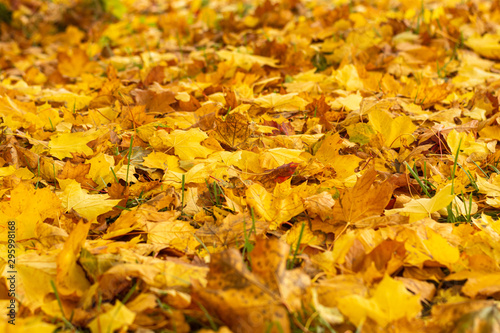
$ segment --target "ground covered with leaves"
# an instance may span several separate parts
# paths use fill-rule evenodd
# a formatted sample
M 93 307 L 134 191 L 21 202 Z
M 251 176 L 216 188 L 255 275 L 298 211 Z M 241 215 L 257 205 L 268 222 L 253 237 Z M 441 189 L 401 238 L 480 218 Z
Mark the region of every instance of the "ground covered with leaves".
M 1 330 L 106 332 L 134 330 L 142 332 L 341 332 L 357 330 L 361 332 L 487 332 L 500 330 L 500 189 L 500 120 L 498 91 L 500 87 L 500 6 L 489 1 L 306 1 L 140 1 L 90 0 L 58 1 L 20 0 L 0 2 L 0 204 Z M 16 299 L 15 328 L 7 322 L 10 300 Z M 16 272 L 14 296 L 9 283 L 12 269 Z

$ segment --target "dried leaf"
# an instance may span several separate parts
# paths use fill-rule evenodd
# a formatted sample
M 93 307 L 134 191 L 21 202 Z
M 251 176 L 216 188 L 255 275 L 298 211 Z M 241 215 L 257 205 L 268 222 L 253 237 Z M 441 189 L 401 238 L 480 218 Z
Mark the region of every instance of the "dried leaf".
M 333 208 L 333 215 L 335 220 L 353 223 L 364 218 L 379 215 L 383 212 L 389 201 L 392 195 L 393 188 L 391 184 L 387 181 L 380 183 L 375 183 L 377 172 L 372 168 L 365 172 L 363 176 L 359 178 L 353 188 L 344 190 L 340 195 Z
M 224 120 L 220 118 L 215 118 L 215 131 L 216 135 L 215 138 L 220 142 L 234 148 L 239 146 L 243 144 L 248 138 L 250 134 L 248 120 L 242 114 L 233 112 L 226 116 Z

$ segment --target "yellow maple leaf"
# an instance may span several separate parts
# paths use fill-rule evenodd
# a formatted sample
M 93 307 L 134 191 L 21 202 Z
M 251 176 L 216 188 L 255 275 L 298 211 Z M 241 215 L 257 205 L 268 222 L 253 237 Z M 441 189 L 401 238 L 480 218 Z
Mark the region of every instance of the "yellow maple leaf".
M 470 277 L 465 284 L 462 289 L 462 293 L 472 298 L 475 298 L 479 296 L 484 297 L 494 297 L 500 290 L 500 273 L 497 272 L 491 273 L 475 272 L 474 276 Z
M 91 166 L 88 174 L 91 179 L 97 184 L 106 186 L 106 184 L 114 182 L 114 177 L 110 168 L 114 166 L 114 160 L 112 156 L 101 153 L 99 154 L 90 159 L 86 161 L 86 164 L 90 164 Z M 114 170 L 115 172 L 118 170 Z
M 269 229 L 274 230 L 282 223 L 287 221 L 305 210 L 301 197 L 298 193 L 291 191 L 289 193 L 285 198 L 276 193 L 272 194 L 266 191 L 264 187 L 258 184 L 253 184 L 246 189 L 246 200 L 248 204 L 255 209 L 255 211 L 267 221 L 271 223 Z M 290 179 L 276 186 L 290 189 Z
M 310 228 L 308 224 L 304 222 L 304 224 L 300 223 L 295 223 L 291 229 L 286 232 L 283 238 L 291 247 L 292 251 L 296 250 L 300 244 L 313 245 L 318 246 L 322 244 L 324 240 L 324 236 L 319 232 L 313 232 Z
M 207 278 L 208 282 L 206 286 L 193 280 L 193 289 L 196 296 L 211 313 L 216 313 L 234 331 L 240 330 L 244 332 L 264 332 L 268 322 L 278 323 L 282 332 L 290 332 L 289 324 L 284 306 L 292 311 L 297 311 L 300 307 L 302 299 L 310 285 L 309 277 L 299 270 L 286 270 L 286 259 L 290 250 L 288 245 L 276 239 L 258 239 L 251 255 L 251 272 L 244 263 L 241 254 L 236 249 L 231 248 L 211 256 L 210 269 Z M 273 333 L 279 330 L 268 330 Z
M 48 105 L 37 106 L 33 103 L 24 103 L 16 100 L 12 100 L 9 96 L 0 97 L 0 117 L 2 117 L 5 124 L 7 126 L 14 130 L 23 127 L 28 128 L 32 126 L 36 128 L 44 128 L 48 129 L 58 124 L 61 120 L 58 111 Z
M 175 130 L 169 134 L 164 131 L 158 131 L 154 133 L 154 135 L 149 138 L 149 143 L 156 149 L 164 150 L 173 148 L 176 155 L 182 160 L 190 160 L 198 157 L 205 158 L 214 151 L 201 145 L 202 141 L 208 138 L 207 134 L 198 128 L 194 128 L 187 131 L 183 130 Z
M 351 64 L 347 64 L 340 69 L 336 71 L 333 75 L 335 79 L 341 86 L 343 88 L 349 91 L 354 91 L 358 90 L 363 89 L 364 86 L 358 74 L 358 72 L 355 66 Z
M 16 318 L 15 325 L 16 331 L 27 332 L 47 333 L 51 333 L 58 329 L 58 326 L 53 324 L 47 323 L 43 321 L 43 317 L 39 316 L 38 317 Z M 3 321 L 0 325 L 0 331 L 7 332 L 11 332 L 11 324 L 7 321 Z M 10 300 L 4 300 L 1 306 L 7 308 L 9 304 Z
M 319 95 L 324 91 L 328 89 L 334 89 L 335 85 L 334 78 L 321 73 L 316 73 L 316 69 L 314 68 L 308 71 L 299 73 L 293 77 L 293 82 L 283 83 L 289 93 L 293 93 L 308 92 L 314 95 Z
M 62 295 L 75 295 L 80 298 L 90 286 L 90 284 L 85 275 L 85 273 L 81 266 L 77 262 L 81 249 L 85 242 L 90 226 L 90 222 L 84 223 L 81 220 L 72 231 L 66 241 L 62 250 L 57 257 L 57 273 L 56 278 L 58 290 Z
M 47 296 L 54 292 L 49 282 L 55 279 L 56 275 L 56 257 L 51 250 L 51 254 L 23 253 L 18 252 L 18 256 L 16 260 L 17 279 L 16 284 L 16 298 L 25 306 L 34 312 L 44 305 Z
M 72 153 L 82 153 L 86 155 L 92 155 L 93 151 L 87 144 L 101 135 L 101 131 L 88 131 L 86 132 L 64 133 L 58 134 L 52 137 L 49 143 L 50 154 L 60 159 L 67 157 L 72 157 Z
M 160 152 L 151 152 L 148 156 L 144 157 L 144 161 L 142 164 L 146 167 L 150 168 L 154 168 L 164 170 L 168 170 L 178 172 L 183 172 L 183 170 L 179 168 L 179 158 L 175 156 L 170 155 Z
M 390 199 L 393 191 L 392 185 L 386 181 L 381 183 L 374 183 L 377 175 L 375 169 L 371 168 L 365 172 L 365 174 L 357 180 L 353 188 L 342 191 L 339 198 L 336 202 L 333 208 L 332 214 L 336 220 L 353 223 L 363 218 L 380 215 L 384 210 Z
M 292 163 L 290 162 L 300 163 L 304 161 L 300 156 L 303 152 L 302 150 L 282 148 L 273 148 L 261 153 L 259 157 L 260 165 L 263 169 L 273 169 L 285 164 Z
M 21 168 L 17 169 L 15 168 L 11 165 L 7 166 L 9 167 L 4 167 L 0 168 L 0 177 L 6 177 L 11 175 L 15 175 L 22 179 L 30 179 L 34 177 L 34 175 L 29 169 L 25 168 Z
M 468 38 L 465 44 L 479 54 L 487 58 L 496 59 L 500 59 L 500 36 L 487 33 L 482 36 L 473 36 Z
M 201 244 L 192 236 L 197 230 L 187 222 L 178 220 L 179 221 L 157 222 L 146 222 L 147 238 L 149 244 L 161 244 L 188 253 L 194 253 L 195 249 Z
M 457 132 L 454 128 L 447 136 L 446 140 L 451 150 L 451 154 L 454 155 L 456 154 L 460 143 L 460 152 L 468 156 L 472 156 L 478 158 L 483 158 L 487 156 L 490 152 L 485 142 L 476 142 L 473 133 Z
M 92 72 L 100 69 L 97 63 L 89 61 L 89 58 L 85 50 L 78 48 L 74 48 L 67 51 L 66 53 L 60 52 L 57 57 L 58 59 L 58 68 L 61 74 L 71 77 L 79 77 L 83 73 L 88 72 Z
M 459 249 L 452 245 L 441 235 L 429 227 L 429 222 L 436 223 L 432 220 L 428 218 L 415 223 L 414 228 L 416 230 L 405 229 L 398 235 L 397 240 L 404 242 L 408 255 L 405 259 L 405 262 L 413 266 L 422 267 L 427 262 L 433 261 L 445 266 L 450 267 L 459 260 L 460 254 Z
M 340 134 L 337 133 L 325 136 L 325 139 L 321 143 L 321 145 L 317 151 L 315 157 L 321 162 L 326 165 L 330 165 L 336 171 L 336 178 L 344 180 L 355 174 L 355 170 L 359 165 L 362 159 L 354 155 L 340 155 L 339 150 L 345 146 L 344 139 L 340 138 Z
M 409 116 L 400 116 L 392 119 L 387 112 L 378 109 L 369 113 L 369 121 L 374 129 L 382 134 L 384 138 L 384 145 L 390 148 L 400 148 L 405 144 L 407 145 L 413 143 L 415 139 L 412 134 L 417 127 L 412 122 Z
M 80 110 L 89 105 L 93 98 L 93 97 L 88 95 L 82 94 L 77 94 L 69 91 L 65 89 L 61 89 L 57 90 L 45 90 L 42 97 L 40 97 L 40 100 L 50 102 L 64 102 L 67 108 L 73 110 Z
M 61 214 L 60 205 L 60 200 L 51 192 L 49 188 L 35 189 L 31 186 L 25 183 L 21 183 L 11 191 L 11 197 L 10 201 L 4 202 L 0 202 L 0 235 L 7 239 L 8 221 L 15 221 L 17 230 L 17 241 L 37 237 L 37 225 L 43 223 L 48 218 L 56 219 Z
M 92 333 L 110 332 L 114 332 L 116 330 L 124 328 L 124 330 L 133 323 L 135 318 L 136 314 L 128 309 L 124 304 L 117 300 L 114 306 L 110 307 L 107 311 L 99 315 L 88 324 L 88 326 Z
M 218 56 L 225 60 L 234 62 L 234 66 L 240 67 L 246 70 L 250 69 L 254 63 L 256 63 L 262 66 L 266 65 L 272 67 L 276 67 L 278 60 L 266 57 L 243 53 L 233 51 L 221 50 L 217 52 Z
M 306 105 L 309 104 L 307 101 L 300 97 L 299 97 L 297 93 L 291 93 L 283 95 L 275 93 L 265 95 L 261 96 L 253 100 L 253 104 L 254 103 L 263 108 L 272 108 L 276 112 L 298 110 L 305 110 Z
M 367 298 L 357 295 L 352 295 L 344 297 L 338 300 L 338 309 L 353 322 L 357 326 L 361 325 L 368 317 L 376 321 L 379 325 L 383 327 L 393 321 L 403 318 L 411 319 L 417 316 L 420 312 L 422 308 L 419 295 L 414 295 L 406 289 L 403 282 L 395 280 L 386 274 L 374 291 L 373 297 Z
M 90 194 L 85 190 L 82 189 L 79 183 L 72 179 L 57 179 L 63 190 L 63 192 L 56 193 L 62 202 L 62 205 L 66 212 L 74 210 L 80 215 L 90 221 L 95 220 L 100 215 L 112 210 L 113 207 L 117 205 L 120 199 L 107 200 L 110 196 L 107 194 Z
M 317 150 L 315 155 L 321 163 L 328 163 L 333 162 L 334 158 L 338 156 L 338 151 L 344 147 L 344 139 L 340 138 L 340 133 L 335 133 L 331 135 L 327 134 L 322 138 L 321 144 Z
M 410 222 L 414 222 L 419 220 L 428 216 L 432 213 L 436 212 L 448 206 L 453 200 L 455 196 L 454 194 L 451 194 L 451 184 L 449 184 L 442 188 L 435 196 L 431 198 L 427 198 L 413 199 L 404 205 L 404 207 L 396 209 L 386 210 L 386 215 L 398 213 L 410 217 Z
M 318 194 L 315 194 L 311 196 L 304 198 L 304 203 L 305 209 L 310 213 L 308 214 L 317 215 L 324 221 L 327 219 L 333 218 L 333 214 L 332 209 L 334 205 L 335 201 L 330 193 L 325 191 Z
M 203 162 L 194 166 L 184 173 L 181 173 L 173 171 L 169 171 L 164 174 L 163 178 L 163 182 L 168 185 L 172 186 L 176 188 L 182 188 L 182 179 L 184 174 L 184 184 L 195 183 L 199 184 L 204 183 L 209 176 L 210 172 L 209 168 Z M 226 169 L 223 170 L 225 173 Z

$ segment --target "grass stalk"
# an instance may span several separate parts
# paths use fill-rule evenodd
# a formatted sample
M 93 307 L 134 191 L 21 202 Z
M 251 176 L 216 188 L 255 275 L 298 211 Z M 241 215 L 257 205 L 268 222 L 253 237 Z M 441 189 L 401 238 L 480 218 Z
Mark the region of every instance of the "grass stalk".
M 184 206 L 184 199 L 185 183 L 185 174 L 182 175 L 181 192 L 181 210 L 183 210 Z
M 288 264 L 288 269 L 292 269 L 295 263 L 296 258 L 298 254 L 298 250 L 299 250 L 305 227 L 305 222 L 303 222 L 301 226 L 301 231 L 300 229 L 299 237 L 297 243 L 292 259 Z
M 424 192 L 427 196 L 427 197 L 431 198 L 431 196 L 429 192 L 428 191 L 428 186 L 424 184 L 424 183 L 420 178 L 418 174 L 414 169 L 410 167 L 408 163 L 405 161 L 404 163 L 409 172 L 411 173 L 414 178 L 418 183 Z
M 50 282 L 53 290 L 62 315 L 62 320 L 65 324 L 66 326 L 70 328 L 74 331 L 79 332 L 73 324 L 67 319 L 63 309 L 62 302 L 55 284 L 53 280 L 51 280 Z
M 127 172 L 126 173 L 126 183 L 128 187 L 130 185 L 129 180 L 129 172 L 131 161 L 132 148 L 133 146 L 134 136 L 132 135 L 131 137 L 129 149 L 128 154 Z
M 453 167 L 451 175 L 451 182 L 452 180 L 451 187 L 451 194 L 454 195 L 454 184 L 456 172 L 456 168 L 458 163 L 458 158 L 462 141 L 462 139 L 460 139 L 457 150 L 455 154 Z M 453 212 L 452 205 L 453 207 L 453 201 L 448 205 L 447 210 L 448 213 L 447 222 L 453 223 L 457 221 L 457 219 Z

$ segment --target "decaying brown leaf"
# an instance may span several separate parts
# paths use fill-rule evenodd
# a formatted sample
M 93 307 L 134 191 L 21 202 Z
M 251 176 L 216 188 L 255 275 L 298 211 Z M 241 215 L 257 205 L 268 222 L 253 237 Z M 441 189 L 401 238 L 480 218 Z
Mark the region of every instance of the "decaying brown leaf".
M 204 306 L 215 313 L 235 332 L 249 332 L 265 330 L 268 326 L 271 331 L 289 332 L 290 328 L 285 309 L 299 309 L 305 291 L 310 284 L 309 278 L 299 271 L 286 271 L 286 259 L 289 249 L 287 245 L 275 239 L 258 239 L 254 250 L 251 254 L 251 272 L 247 267 L 238 251 L 230 248 L 219 254 L 212 255 L 212 262 L 208 276 L 208 285 L 204 287 L 194 282 L 194 293 Z
M 228 145 L 230 147 L 235 148 L 245 143 L 248 138 L 250 134 L 249 123 L 245 116 L 239 113 L 231 113 L 226 116 L 224 120 L 220 118 L 215 118 L 215 138 L 222 144 Z
M 377 174 L 374 168 L 370 168 L 365 172 L 363 176 L 359 178 L 353 188 L 344 190 L 340 195 L 333 208 L 334 219 L 338 221 L 342 221 L 350 223 L 354 223 L 359 220 L 368 217 L 380 215 L 389 202 L 393 191 L 393 186 L 387 181 L 380 183 L 375 183 Z

